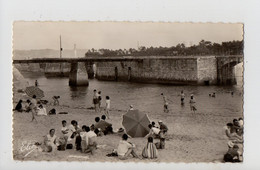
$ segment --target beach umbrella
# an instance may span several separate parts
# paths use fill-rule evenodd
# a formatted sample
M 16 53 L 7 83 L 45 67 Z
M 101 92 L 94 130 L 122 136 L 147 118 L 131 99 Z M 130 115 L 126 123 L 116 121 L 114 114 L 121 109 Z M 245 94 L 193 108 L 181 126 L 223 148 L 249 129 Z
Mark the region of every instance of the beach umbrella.
M 40 99 L 44 97 L 44 92 L 40 89 L 38 87 L 32 86 L 28 86 L 30 87 L 26 87 L 25 92 L 29 97 L 33 97 L 35 94 L 36 98 L 36 99 Z
M 122 124 L 124 127 L 126 131 L 126 133 L 132 137 L 142 137 L 146 136 L 149 132 L 150 130 L 148 127 L 150 120 L 149 120 L 147 115 L 143 113 L 138 110 L 130 110 L 125 114 L 123 116 L 123 120 Z

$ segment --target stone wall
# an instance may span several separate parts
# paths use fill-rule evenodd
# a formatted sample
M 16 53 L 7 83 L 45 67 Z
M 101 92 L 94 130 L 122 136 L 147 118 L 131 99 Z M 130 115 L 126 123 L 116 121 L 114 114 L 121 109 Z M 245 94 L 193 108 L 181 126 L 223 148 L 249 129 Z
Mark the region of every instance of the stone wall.
M 206 57 L 199 57 L 197 60 L 197 64 L 198 84 L 205 85 L 209 85 L 216 84 L 217 82 L 217 60 L 215 56 L 208 56 Z
M 182 84 L 197 84 L 197 58 L 179 57 L 181 58 L 157 57 L 152 57 L 150 58 L 145 58 L 141 60 L 132 61 L 116 62 L 100 62 L 96 63 L 97 67 L 97 71 L 96 78 L 100 80 L 124 80 L 139 82 L 150 82 L 159 83 Z

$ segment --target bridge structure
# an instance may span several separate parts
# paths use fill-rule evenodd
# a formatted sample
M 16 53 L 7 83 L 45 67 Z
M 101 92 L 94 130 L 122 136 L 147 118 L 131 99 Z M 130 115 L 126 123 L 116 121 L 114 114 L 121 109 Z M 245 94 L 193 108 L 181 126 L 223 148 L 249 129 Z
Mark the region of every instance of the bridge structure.
M 57 64 L 69 64 L 69 86 L 85 86 L 89 84 L 88 77 L 89 79 L 88 73 L 93 70 L 93 64 L 96 64 L 96 78 L 100 80 L 123 81 L 146 82 L 156 83 L 179 84 L 215 85 L 220 84 L 235 84 L 234 67 L 236 64 L 243 62 L 243 55 L 237 55 L 235 56 L 141 56 L 99 57 L 71 58 L 50 58 L 18 59 L 13 60 L 13 65 L 22 64 L 27 64 L 29 65 L 33 63 L 45 64 L 45 71 L 48 71 L 52 67 L 57 67 Z

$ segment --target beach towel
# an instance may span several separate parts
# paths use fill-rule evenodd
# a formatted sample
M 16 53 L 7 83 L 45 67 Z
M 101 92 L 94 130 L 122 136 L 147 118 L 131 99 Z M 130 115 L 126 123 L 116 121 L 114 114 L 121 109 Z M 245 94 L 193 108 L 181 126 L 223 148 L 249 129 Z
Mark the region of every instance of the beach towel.
M 147 158 L 152 159 L 157 158 L 158 154 L 158 152 L 154 143 L 148 142 L 146 146 L 144 148 L 142 152 L 142 156 L 145 158 Z

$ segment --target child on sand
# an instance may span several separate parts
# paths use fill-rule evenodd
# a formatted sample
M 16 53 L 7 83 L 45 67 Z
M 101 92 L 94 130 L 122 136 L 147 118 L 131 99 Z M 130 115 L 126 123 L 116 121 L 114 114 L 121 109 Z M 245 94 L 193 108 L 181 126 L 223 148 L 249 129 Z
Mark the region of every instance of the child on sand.
M 195 102 L 196 103 L 194 98 L 193 95 L 194 94 L 191 94 L 190 103 L 190 108 L 192 112 L 193 110 L 194 114 L 197 109 L 196 108 Z
M 143 149 L 142 154 L 143 158 L 153 159 L 158 157 L 158 152 L 154 143 L 153 144 L 153 139 L 152 137 L 148 137 L 148 141 L 146 145 Z
M 109 119 L 109 115 L 110 103 L 110 97 L 108 96 L 106 96 L 106 103 L 105 114 L 108 119 Z

